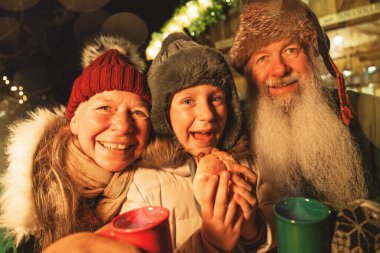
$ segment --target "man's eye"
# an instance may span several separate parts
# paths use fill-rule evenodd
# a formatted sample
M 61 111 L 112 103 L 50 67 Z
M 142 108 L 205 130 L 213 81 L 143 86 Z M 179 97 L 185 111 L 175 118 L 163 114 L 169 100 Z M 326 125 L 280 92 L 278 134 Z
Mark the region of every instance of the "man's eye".
M 299 54 L 300 50 L 301 49 L 295 48 L 289 47 L 291 48 L 287 48 L 284 53 L 286 56 L 297 56 Z
M 267 58 L 267 56 L 263 55 L 265 56 L 262 56 L 258 57 L 257 62 L 256 60 L 257 63 L 264 62 Z

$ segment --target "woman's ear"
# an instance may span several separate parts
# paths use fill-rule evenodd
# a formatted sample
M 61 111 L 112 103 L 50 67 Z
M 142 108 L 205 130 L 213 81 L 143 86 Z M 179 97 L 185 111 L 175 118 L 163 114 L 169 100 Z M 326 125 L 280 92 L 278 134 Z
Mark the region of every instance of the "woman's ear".
M 71 120 L 70 123 L 70 131 L 71 129 L 72 134 L 77 135 L 78 130 L 77 130 L 78 128 L 77 115 L 75 112 L 74 115 Z

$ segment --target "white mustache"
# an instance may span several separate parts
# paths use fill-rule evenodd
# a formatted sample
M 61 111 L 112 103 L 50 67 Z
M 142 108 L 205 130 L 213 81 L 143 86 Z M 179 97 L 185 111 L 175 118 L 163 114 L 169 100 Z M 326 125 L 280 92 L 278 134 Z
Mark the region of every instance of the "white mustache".
M 287 75 L 287 76 L 279 78 L 270 78 L 265 81 L 265 83 L 267 87 L 282 87 L 293 83 L 298 81 L 299 79 L 299 75 L 297 72 L 293 71 L 292 72 Z

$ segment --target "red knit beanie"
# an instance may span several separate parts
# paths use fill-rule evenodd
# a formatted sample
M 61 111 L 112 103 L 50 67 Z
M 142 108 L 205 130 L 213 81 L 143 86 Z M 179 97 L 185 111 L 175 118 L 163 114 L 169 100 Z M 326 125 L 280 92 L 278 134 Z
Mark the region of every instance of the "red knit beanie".
M 66 110 L 66 116 L 69 121 L 71 120 L 76 110 L 80 103 L 86 101 L 96 94 L 105 91 L 116 90 L 132 92 L 142 97 L 147 102 L 151 105 L 151 96 L 143 74 L 135 68 L 119 50 L 115 49 L 110 49 L 99 56 L 87 66 L 79 77 L 75 80 L 68 103 Z

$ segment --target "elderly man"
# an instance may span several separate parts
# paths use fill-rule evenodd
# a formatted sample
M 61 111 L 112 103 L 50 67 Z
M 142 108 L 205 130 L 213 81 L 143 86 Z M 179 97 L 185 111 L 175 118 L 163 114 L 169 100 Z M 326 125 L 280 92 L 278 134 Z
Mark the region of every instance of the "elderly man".
M 316 17 L 307 5 L 298 0 L 274 0 L 272 1 L 252 1 L 245 6 L 231 51 L 233 66 L 241 73 L 245 74 L 249 85 L 249 118 L 254 160 L 261 178 L 258 190 L 258 197 L 261 202 L 276 200 L 285 196 L 304 196 L 316 198 L 339 208 L 356 199 L 363 198 L 374 198 L 379 196 L 380 160 L 380 139 L 376 134 L 376 123 L 380 123 L 379 113 L 375 113 L 375 105 L 379 106 L 379 99 L 375 104 L 373 96 L 353 94 L 349 108 L 349 97 L 344 85 L 344 80 L 328 54 L 329 42 Z M 338 89 L 330 89 L 337 83 Z M 378 139 L 371 143 L 373 137 Z M 358 113 L 366 113 L 364 117 Z M 355 108 L 362 111 L 354 112 Z
M 380 240 L 374 239 L 380 230 L 380 223 L 378 219 L 380 212 L 380 205 L 372 201 L 356 199 L 380 199 L 380 115 L 379 111 L 380 99 L 372 96 L 346 91 L 343 78 L 329 56 L 329 42 L 315 15 L 308 6 L 299 0 L 252 0 L 246 5 L 240 17 L 240 22 L 231 51 L 232 62 L 235 69 L 246 76 L 249 85 L 248 112 L 253 158 L 258 174 L 257 197 L 266 217 L 266 221 L 273 228 L 274 220 L 272 208 L 274 202 L 288 196 L 303 196 L 317 199 L 341 210 L 337 216 L 331 249 L 333 253 L 361 248 L 362 252 L 374 252 Z M 275 241 L 270 242 L 274 231 L 267 231 L 267 242 L 273 246 Z M 366 238 L 352 239 L 355 234 Z M 337 84 L 337 89 L 332 88 Z

